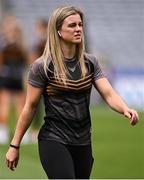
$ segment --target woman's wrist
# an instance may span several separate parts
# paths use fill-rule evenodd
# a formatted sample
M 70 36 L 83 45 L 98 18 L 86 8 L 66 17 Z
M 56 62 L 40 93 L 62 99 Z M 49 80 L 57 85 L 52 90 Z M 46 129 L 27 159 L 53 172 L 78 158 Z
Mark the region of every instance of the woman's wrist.
M 10 144 L 10 147 L 17 149 L 21 148 L 20 147 L 19 145 Z

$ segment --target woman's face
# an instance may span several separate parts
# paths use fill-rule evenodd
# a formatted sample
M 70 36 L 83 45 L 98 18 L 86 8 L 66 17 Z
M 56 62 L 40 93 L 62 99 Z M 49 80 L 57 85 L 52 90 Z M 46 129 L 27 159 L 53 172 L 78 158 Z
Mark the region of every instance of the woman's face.
M 74 14 L 76 15 L 71 15 L 66 18 L 65 19 L 63 22 L 61 29 L 59 30 L 59 34 L 61 38 L 61 42 L 62 41 L 69 44 L 77 44 L 81 43 L 82 38 L 83 34 L 83 23 L 79 14 Z

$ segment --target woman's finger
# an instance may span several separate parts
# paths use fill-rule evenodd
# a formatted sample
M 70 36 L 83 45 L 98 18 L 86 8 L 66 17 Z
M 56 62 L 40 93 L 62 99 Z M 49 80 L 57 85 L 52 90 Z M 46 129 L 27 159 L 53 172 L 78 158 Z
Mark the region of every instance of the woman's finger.
M 18 159 L 16 159 L 14 163 L 14 167 L 16 168 L 18 164 Z
M 13 172 L 14 168 L 14 162 L 12 161 L 8 161 L 8 168 L 12 170 Z

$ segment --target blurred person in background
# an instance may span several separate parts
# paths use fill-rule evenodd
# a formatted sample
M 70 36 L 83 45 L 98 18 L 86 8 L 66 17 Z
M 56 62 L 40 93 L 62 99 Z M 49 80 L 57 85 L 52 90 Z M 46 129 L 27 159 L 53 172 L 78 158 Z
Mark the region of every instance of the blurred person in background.
M 29 64 L 31 64 L 37 59 L 42 56 L 46 43 L 47 37 L 47 30 L 48 20 L 44 18 L 38 18 L 35 23 L 34 25 L 35 25 L 34 27 L 36 35 L 34 42 L 31 48 L 30 47 L 29 56 Z M 40 128 L 42 121 L 41 117 L 42 115 L 42 100 L 41 100 L 37 108 L 36 113 L 34 119 L 35 119 L 32 124 L 31 129 L 31 140 L 34 142 L 38 133 L 38 129 Z
M 41 56 L 42 56 L 45 46 L 47 38 L 47 26 L 48 22 L 47 20 L 43 18 L 40 18 L 36 20 L 35 25 L 35 30 L 36 36 L 33 44 L 29 54 L 29 62 L 30 64 L 34 62 L 35 60 Z
M 27 64 L 27 58 L 26 47 L 24 41 L 23 32 L 21 26 L 16 17 L 12 16 L 7 16 L 2 23 L 1 43 L 0 48 L 0 144 L 7 143 L 8 143 L 9 139 L 8 119 L 9 119 L 11 105 L 11 101 L 13 101 L 13 104 L 16 108 L 16 115 L 19 116 L 22 109 L 24 105 L 25 98 L 24 83 L 24 77 L 23 77 L 26 64 Z
M 121 97 L 116 93 L 103 73 L 97 59 L 91 54 L 87 54 L 84 47 L 83 20 L 83 14 L 81 10 L 75 7 L 69 6 L 59 8 L 54 11 L 49 20 L 48 27 L 48 35 L 44 53 L 42 57 L 38 59 L 32 64 L 29 72 L 26 101 L 25 105 L 17 123 L 15 134 L 12 140 L 8 151 L 6 154 L 6 165 L 12 170 L 14 170 L 18 163 L 19 157 L 19 150 L 21 141 L 33 118 L 36 108 L 42 94 L 43 95 L 46 115 L 44 119 L 45 121 L 39 133 L 38 139 L 40 160 L 45 171 L 49 179 L 89 179 L 92 167 L 93 161 L 91 138 L 91 121 L 89 109 L 90 96 L 92 85 L 93 85 L 112 109 L 122 114 L 129 119 L 131 124 L 134 125 L 138 122 L 138 115 L 136 111 L 128 107 Z

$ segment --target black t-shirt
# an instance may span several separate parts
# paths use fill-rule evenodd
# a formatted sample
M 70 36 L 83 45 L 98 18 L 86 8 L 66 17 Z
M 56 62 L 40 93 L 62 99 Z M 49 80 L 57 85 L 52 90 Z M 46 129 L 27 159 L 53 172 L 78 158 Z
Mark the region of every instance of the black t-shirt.
M 90 143 L 91 139 L 91 124 L 89 108 L 91 88 L 94 81 L 100 78 L 104 77 L 103 73 L 96 58 L 92 55 L 88 54 L 85 54 L 85 61 L 87 69 L 87 74 L 83 79 L 81 76 L 81 72 L 79 66 L 79 61 L 75 59 L 69 60 L 65 59 L 65 63 L 69 71 L 69 77 L 66 81 L 66 86 L 61 82 L 57 81 L 54 77 L 53 69 L 54 69 L 52 61 L 51 60 L 48 66 L 48 78 L 45 74 L 43 66 L 43 61 L 41 58 L 35 61 L 31 66 L 29 73 L 28 82 L 32 85 L 36 87 L 44 87 L 43 95 L 45 107 L 45 122 L 40 131 L 38 138 L 45 140 L 53 140 L 58 141 L 62 143 L 73 145 L 86 145 Z

